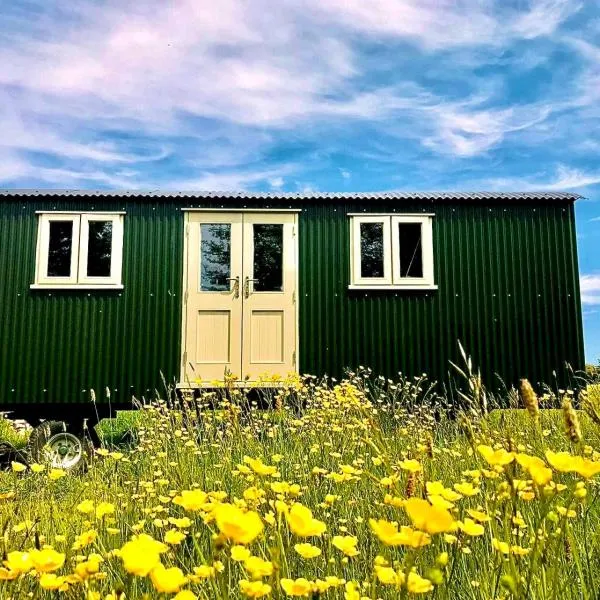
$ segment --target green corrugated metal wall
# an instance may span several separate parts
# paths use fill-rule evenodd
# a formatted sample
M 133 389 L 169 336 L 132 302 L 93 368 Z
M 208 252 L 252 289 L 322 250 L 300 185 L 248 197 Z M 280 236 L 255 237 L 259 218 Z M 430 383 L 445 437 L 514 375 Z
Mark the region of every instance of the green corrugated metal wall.
M 536 381 L 551 381 L 553 369 L 561 373 L 566 360 L 575 368 L 583 367 L 583 348 L 573 204 L 562 202 L 468 202 L 370 203 L 368 209 L 378 212 L 434 212 L 434 255 L 437 292 L 349 292 L 349 230 L 347 212 L 364 212 L 365 203 L 302 201 L 299 230 L 300 250 L 300 370 L 304 373 L 341 375 L 344 367 L 369 366 L 383 375 L 428 373 L 433 379 L 443 380 L 448 372 L 448 360 L 459 361 L 457 339 L 461 341 L 491 385 L 497 372 L 510 384 L 523 375 Z M 110 387 L 113 402 L 128 402 L 132 394 L 140 396 L 162 387 L 160 372 L 170 381 L 179 374 L 183 235 L 182 207 L 191 205 L 184 199 L 151 199 L 37 198 L 0 200 L 0 404 L 85 402 L 92 387 L 101 401 L 105 386 Z M 34 275 L 38 210 L 125 210 L 123 291 L 30 291 Z M 289 202 L 269 203 L 269 207 L 293 207 Z M 247 200 L 223 206 L 252 206 Z

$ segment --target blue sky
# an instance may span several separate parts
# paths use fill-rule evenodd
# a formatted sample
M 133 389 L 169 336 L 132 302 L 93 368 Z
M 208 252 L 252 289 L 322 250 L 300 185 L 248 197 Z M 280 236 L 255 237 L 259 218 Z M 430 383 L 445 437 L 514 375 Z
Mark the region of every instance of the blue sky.
M 23 0 L 2 3 L 0 14 L 0 187 L 41 187 L 321 191 L 368 190 L 569 190 L 587 197 L 576 205 L 587 360 L 600 360 L 600 10 L 598 0 L 469 0 L 219 0 L 218 4 L 196 0 L 71 0 L 67 2 Z

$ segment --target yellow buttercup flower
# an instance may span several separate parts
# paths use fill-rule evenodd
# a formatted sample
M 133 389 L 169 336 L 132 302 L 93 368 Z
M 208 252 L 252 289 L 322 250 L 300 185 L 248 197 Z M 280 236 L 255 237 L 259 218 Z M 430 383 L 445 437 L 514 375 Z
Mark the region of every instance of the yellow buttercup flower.
M 62 576 L 58 576 L 53 573 L 43 573 L 39 579 L 39 583 L 41 588 L 47 590 L 60 590 L 64 591 L 68 589 L 68 585 L 66 577 Z
M 321 555 L 321 549 L 313 545 L 306 543 L 299 543 L 294 545 L 295 551 L 301 556 L 306 559 L 314 558 Z
M 399 467 L 410 472 L 419 472 L 422 470 L 422 466 L 420 462 L 414 459 L 407 459 L 400 462 Z
M 215 517 L 217 526 L 223 535 L 237 544 L 249 544 L 260 535 L 264 527 L 261 519 L 257 512 L 251 511 L 245 512 L 236 506 L 225 503 L 218 506 L 215 510 Z
M 175 529 L 171 529 L 165 533 L 164 539 L 165 543 L 173 545 L 178 545 L 186 538 L 186 534 L 179 531 Z
M 167 551 L 168 546 L 154 539 L 150 536 L 146 534 L 142 534 L 127 543 L 119 550 L 119 555 L 123 562 L 124 567 L 126 571 L 132 574 L 140 576 L 147 576 L 160 562 L 160 554 Z
M 161 593 L 174 593 L 179 591 L 181 587 L 187 583 L 187 577 L 185 577 L 181 569 L 177 567 L 166 568 L 160 563 L 154 567 L 150 573 L 150 578 L 155 589 Z
M 304 578 L 299 578 L 295 580 L 285 578 L 281 578 L 280 584 L 286 595 L 300 597 L 308 596 L 312 594 L 313 586 L 311 582 Z
M 46 469 L 45 465 L 43 465 L 38 463 L 34 463 L 30 465 L 30 468 L 32 472 L 37 474 L 42 472 Z
M 470 497 L 476 495 L 480 492 L 480 488 L 475 486 L 469 482 L 462 482 L 454 485 L 454 489 L 458 492 L 464 496 Z
M 89 514 L 94 512 L 95 506 L 94 502 L 88 499 L 81 502 L 76 506 L 76 510 L 84 514 Z
M 208 496 L 206 493 L 200 490 L 184 490 L 173 499 L 173 503 L 182 506 L 186 510 L 192 512 L 196 512 L 204 509 Z
M 378 520 L 370 519 L 369 522 L 371 528 L 380 540 L 386 545 L 391 546 L 405 545 L 414 548 L 418 548 L 429 544 L 431 540 L 430 536 L 426 533 L 414 530 L 410 527 L 402 526 L 399 532 L 397 524 L 386 521 L 382 519 Z
M 51 481 L 55 481 L 62 478 L 66 476 L 66 472 L 62 469 L 54 468 L 49 471 L 48 477 Z
M 251 555 L 251 551 L 244 546 L 240 545 L 234 545 L 231 549 L 231 558 L 235 561 L 239 562 L 243 562 L 248 559 Z
M 106 502 L 100 502 L 96 507 L 95 512 L 97 519 L 101 519 L 105 516 L 109 515 L 114 514 L 115 510 L 114 504 Z
M 504 466 L 510 464 L 515 458 L 515 453 L 511 452 L 508 452 L 503 448 L 495 450 L 490 446 L 486 445 L 478 445 L 477 450 L 488 463 L 493 466 Z
M 390 567 L 385 566 L 375 565 L 374 570 L 377 578 L 382 584 L 387 585 L 392 585 L 399 586 L 403 584 L 405 579 L 404 573 L 397 571 Z
M 299 503 L 294 503 L 292 507 L 285 513 L 286 519 L 291 531 L 296 535 L 300 537 L 319 537 L 326 529 L 326 524 L 314 518 L 310 509 Z
M 189 590 L 182 590 L 175 595 L 172 600 L 198 600 L 198 596 L 191 591 Z
M 47 547 L 40 550 L 36 549 L 30 551 L 29 555 L 34 569 L 39 573 L 47 573 L 55 571 L 61 568 L 65 561 L 65 554 L 55 551 L 52 547 Z
M 415 528 L 426 532 L 432 534 L 452 531 L 455 527 L 455 522 L 451 514 L 444 508 L 434 506 L 426 500 L 418 498 L 410 498 L 404 503 L 404 507 Z
M 22 472 L 26 470 L 27 466 L 19 462 L 13 461 L 11 463 L 11 467 L 14 472 Z
M 464 522 L 458 522 L 458 527 L 465 533 L 470 536 L 480 536 L 484 534 L 485 530 L 483 526 L 477 523 L 472 519 L 468 518 L 464 518 Z
M 8 570 L 17 575 L 30 571 L 33 567 L 33 563 L 29 552 L 13 551 L 8 553 L 7 557 L 4 564 Z
M 272 562 L 263 560 L 262 558 L 255 556 L 251 556 L 244 561 L 244 566 L 254 580 L 269 576 L 273 574 L 274 567 Z
M 246 596 L 250 598 L 260 598 L 270 594 L 271 590 L 272 590 L 271 586 L 259 580 L 257 581 L 249 581 L 244 579 L 239 581 L 240 591 Z
M 352 557 L 360 554 L 356 547 L 359 539 L 354 536 L 340 536 L 338 535 L 333 537 L 332 545 L 341 551 L 347 556 Z
M 416 594 L 422 594 L 427 593 L 433 590 L 434 586 L 430 580 L 422 577 L 412 570 L 408 575 L 407 581 L 406 583 L 409 593 Z

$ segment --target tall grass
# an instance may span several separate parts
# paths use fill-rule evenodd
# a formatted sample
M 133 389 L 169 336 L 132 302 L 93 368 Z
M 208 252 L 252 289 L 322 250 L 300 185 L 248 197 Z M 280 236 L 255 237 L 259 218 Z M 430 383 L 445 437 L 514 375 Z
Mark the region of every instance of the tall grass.
M 309 597 L 360 599 L 408 597 L 421 594 L 440 599 L 541 598 L 596 598 L 600 568 L 600 513 L 595 469 L 600 470 L 600 425 L 588 414 L 576 413 L 583 439 L 574 443 L 566 434 L 561 410 L 544 411 L 535 419 L 525 410 L 497 411 L 488 403 L 482 410 L 482 388 L 472 382 L 461 391 L 465 400 L 461 414 L 424 379 L 392 381 L 374 377 L 364 369 L 340 383 L 308 377 L 272 394 L 272 410 L 261 410 L 243 393 L 227 388 L 175 406 L 159 401 L 145 407 L 127 427 L 136 433 L 129 449 L 101 449 L 87 473 L 77 477 L 36 465 L 0 476 L 0 507 L 4 568 L 0 570 L 0 598 L 172 598 Z M 567 451 L 572 458 L 561 461 L 547 451 Z M 500 401 L 518 404 L 518 395 L 513 391 Z

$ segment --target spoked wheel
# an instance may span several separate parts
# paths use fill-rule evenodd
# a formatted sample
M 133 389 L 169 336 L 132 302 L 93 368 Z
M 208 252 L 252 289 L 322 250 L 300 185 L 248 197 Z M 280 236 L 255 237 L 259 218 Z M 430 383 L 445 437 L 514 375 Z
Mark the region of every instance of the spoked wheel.
M 90 461 L 93 449 L 89 440 L 70 431 L 66 422 L 50 421 L 41 424 L 32 431 L 28 446 L 29 457 L 32 462 L 38 462 L 52 467 L 75 472 L 83 472 Z

